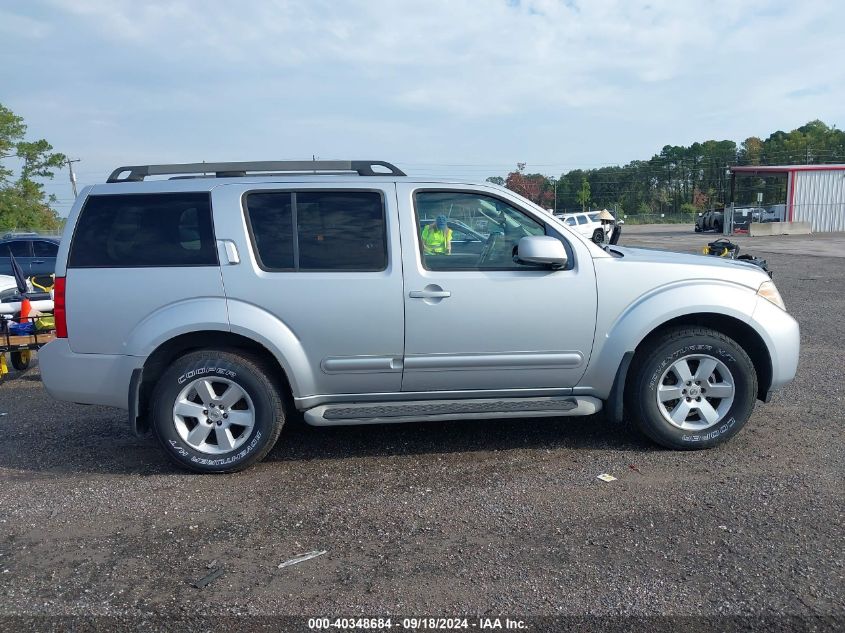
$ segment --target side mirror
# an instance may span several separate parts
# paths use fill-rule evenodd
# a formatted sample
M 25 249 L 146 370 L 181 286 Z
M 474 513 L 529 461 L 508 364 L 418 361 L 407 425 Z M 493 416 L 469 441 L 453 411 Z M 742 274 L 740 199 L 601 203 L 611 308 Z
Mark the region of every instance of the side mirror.
M 517 259 L 521 262 L 526 263 L 547 265 L 555 269 L 559 269 L 566 266 L 568 258 L 564 245 L 558 239 L 548 236 L 526 236 L 519 240 L 517 248 Z
M 625 223 L 625 221 L 623 220 L 619 220 L 615 222 L 617 223 L 615 224 L 620 225 L 624 225 Z

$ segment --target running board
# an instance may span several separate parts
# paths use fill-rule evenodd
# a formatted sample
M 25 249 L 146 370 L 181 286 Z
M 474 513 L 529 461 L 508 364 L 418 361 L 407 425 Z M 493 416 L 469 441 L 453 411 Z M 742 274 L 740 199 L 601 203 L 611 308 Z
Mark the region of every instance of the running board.
M 395 423 L 426 421 L 540 417 L 579 416 L 591 415 L 601 410 L 603 402 L 590 396 L 561 396 L 553 397 L 483 399 L 435 400 L 384 403 L 353 403 L 320 405 L 304 412 L 305 421 L 312 426 L 326 426 Z

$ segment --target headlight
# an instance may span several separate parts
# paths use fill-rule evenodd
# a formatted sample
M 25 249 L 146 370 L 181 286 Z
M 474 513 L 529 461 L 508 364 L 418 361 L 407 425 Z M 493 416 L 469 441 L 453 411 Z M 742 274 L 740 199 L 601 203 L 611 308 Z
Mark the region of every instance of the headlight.
M 760 296 L 766 299 L 783 310 L 786 310 L 785 305 L 781 296 L 775 285 L 772 281 L 764 281 L 761 285 L 757 293 Z

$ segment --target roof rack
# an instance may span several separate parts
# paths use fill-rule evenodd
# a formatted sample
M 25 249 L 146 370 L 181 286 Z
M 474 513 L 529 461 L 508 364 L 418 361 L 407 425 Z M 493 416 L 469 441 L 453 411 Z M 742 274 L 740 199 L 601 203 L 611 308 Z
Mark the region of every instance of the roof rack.
M 249 173 L 255 175 L 295 174 L 299 175 L 354 172 L 361 176 L 406 176 L 406 174 L 390 163 L 384 161 L 352 160 L 350 161 L 268 161 L 174 164 L 123 166 L 113 171 L 107 181 L 108 183 L 131 182 L 142 182 L 147 176 L 165 175 L 176 176 L 193 175 L 199 177 L 212 174 L 217 178 L 244 177 Z M 375 166 L 384 168 L 389 171 L 374 171 Z M 128 171 L 128 175 L 121 177 Z

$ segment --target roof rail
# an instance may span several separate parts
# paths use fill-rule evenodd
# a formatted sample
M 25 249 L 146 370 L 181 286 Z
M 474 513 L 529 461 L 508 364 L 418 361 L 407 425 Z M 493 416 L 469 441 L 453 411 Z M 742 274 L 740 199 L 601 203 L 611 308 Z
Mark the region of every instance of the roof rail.
M 174 164 L 123 166 L 114 170 L 108 178 L 107 183 L 132 182 L 142 182 L 147 176 L 164 175 L 200 175 L 213 174 L 217 178 L 244 177 L 248 172 L 252 175 L 262 175 L 286 173 L 295 173 L 299 175 L 354 172 L 361 176 L 406 176 L 406 174 L 390 163 L 384 161 L 352 160 L 350 161 L 268 161 Z M 385 172 L 378 172 L 373 169 L 376 165 L 389 170 Z M 121 177 L 128 171 L 128 175 Z

